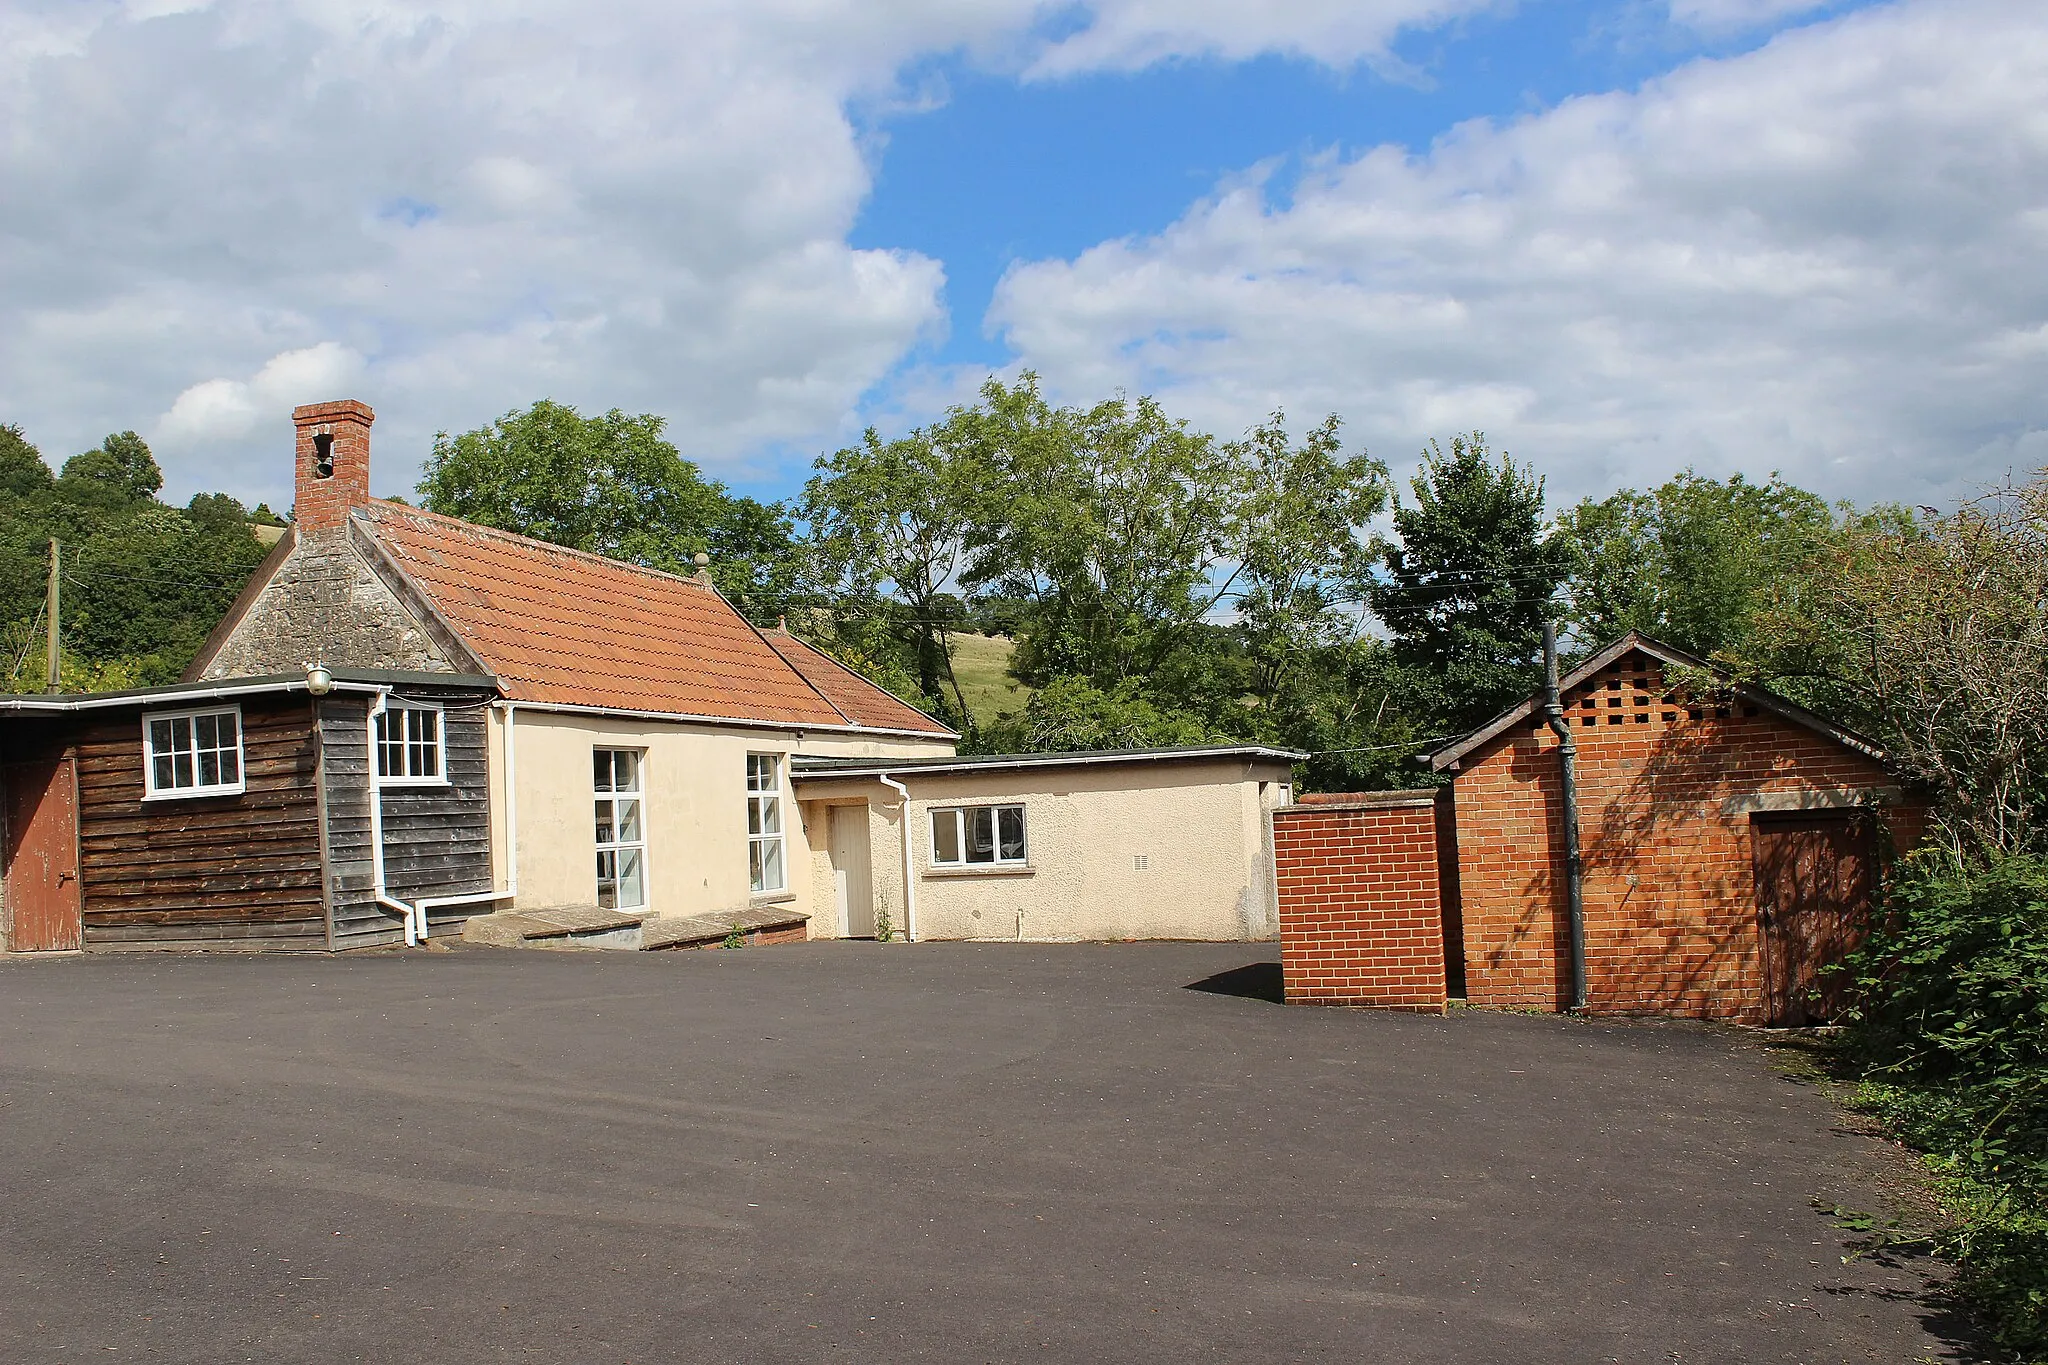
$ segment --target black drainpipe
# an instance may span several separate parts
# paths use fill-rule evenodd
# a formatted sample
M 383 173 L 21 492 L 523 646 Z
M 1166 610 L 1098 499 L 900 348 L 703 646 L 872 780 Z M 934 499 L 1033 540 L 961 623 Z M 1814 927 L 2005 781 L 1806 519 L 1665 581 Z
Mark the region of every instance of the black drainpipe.
M 1565 839 L 1565 864 L 1567 885 L 1571 975 L 1572 1010 L 1584 1010 L 1586 1003 L 1586 968 L 1583 897 L 1583 872 L 1576 784 L 1576 744 L 1561 704 L 1555 623 L 1543 623 L 1543 644 L 1545 671 L 1545 722 L 1560 740 L 1559 754 Z

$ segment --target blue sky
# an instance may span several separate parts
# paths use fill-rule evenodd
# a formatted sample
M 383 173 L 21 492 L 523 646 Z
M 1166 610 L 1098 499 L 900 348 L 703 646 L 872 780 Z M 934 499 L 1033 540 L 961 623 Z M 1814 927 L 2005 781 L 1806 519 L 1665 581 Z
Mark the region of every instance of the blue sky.
M 1685 470 L 1787 476 L 1830 497 L 1944 502 L 2010 470 L 2048 465 L 2048 171 L 2048 5 L 2016 0 L 753 0 L 15 0 L 0 10 L 0 181 L 10 188 L 0 261 L 0 411 L 56 460 L 127 428 L 153 442 L 175 498 L 214 488 L 277 505 L 288 496 L 290 407 L 350 395 L 377 408 L 373 488 L 408 492 L 437 430 L 464 431 L 537 399 L 661 414 L 682 451 L 739 488 L 773 497 L 795 490 L 816 453 L 934 418 L 991 373 L 1034 369 L 1061 402 L 1146 391 L 1201 428 L 1233 436 L 1278 407 L 1302 422 L 1339 412 L 1349 439 L 1401 468 L 1428 439 L 1476 428 L 1547 475 L 1557 503 Z
M 1505 120 L 1551 107 L 1570 96 L 1631 87 L 1702 55 L 1723 56 L 1762 46 L 1786 21 L 1708 32 L 1671 22 L 1658 5 L 1533 0 L 1461 19 L 1441 30 L 1400 35 L 1386 67 L 1336 70 L 1306 59 L 1269 55 L 1241 62 L 1191 58 L 1148 69 L 1030 82 L 976 68 L 956 54 L 928 61 L 905 73 L 905 85 L 936 100 L 931 107 L 852 109 L 869 147 L 875 184 L 849 240 L 858 247 L 916 249 L 944 263 L 950 330 L 932 360 L 1000 368 L 1014 358 L 981 324 L 997 281 L 1012 260 L 1071 256 L 1100 241 L 1162 229 L 1220 182 L 1261 163 L 1277 161 L 1281 189 L 1304 158 L 1391 143 L 1418 150 L 1469 118 Z M 1861 7 L 1843 2 L 1797 16 L 1799 21 Z

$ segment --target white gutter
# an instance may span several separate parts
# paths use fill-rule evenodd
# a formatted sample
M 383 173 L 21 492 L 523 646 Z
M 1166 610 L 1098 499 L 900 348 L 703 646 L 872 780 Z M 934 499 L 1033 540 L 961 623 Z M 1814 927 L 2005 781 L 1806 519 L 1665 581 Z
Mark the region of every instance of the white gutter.
M 0 701 L 0 711 L 20 713 L 71 712 L 127 706 L 167 705 L 186 700 L 212 700 L 273 693 L 309 691 L 307 683 L 302 679 L 297 681 L 279 681 L 155 692 L 144 694 L 119 694 L 111 696 L 88 696 L 71 699 L 33 699 L 17 698 Z M 329 691 L 369 694 L 389 692 L 389 685 L 335 681 Z
M 886 772 L 911 772 L 921 774 L 953 774 L 1002 771 L 1025 768 L 1150 763 L 1220 761 L 1230 759 L 1292 763 L 1309 755 L 1296 751 L 1247 746 L 1209 749 L 1154 751 L 1076 755 L 1053 752 L 1040 755 L 1003 756 L 999 762 L 986 759 L 960 759 L 909 760 L 884 767 L 847 763 L 835 766 L 832 759 L 819 760 L 822 766 L 802 767 L 792 764 L 792 778 L 815 781 L 877 778 L 887 782 Z
M 902 814 L 900 821 L 902 866 L 905 880 L 905 918 L 904 935 L 907 942 L 916 942 L 916 873 L 912 853 L 910 795 L 906 786 L 884 773 L 877 773 L 879 781 L 899 793 Z
M 935 742 L 962 739 L 958 733 L 948 730 L 928 731 L 790 721 L 773 721 L 665 711 L 639 710 L 601 706 L 532 701 L 519 702 L 528 709 L 554 713 L 594 715 L 627 719 L 660 721 L 799 733 L 810 732 L 870 736 L 912 738 Z

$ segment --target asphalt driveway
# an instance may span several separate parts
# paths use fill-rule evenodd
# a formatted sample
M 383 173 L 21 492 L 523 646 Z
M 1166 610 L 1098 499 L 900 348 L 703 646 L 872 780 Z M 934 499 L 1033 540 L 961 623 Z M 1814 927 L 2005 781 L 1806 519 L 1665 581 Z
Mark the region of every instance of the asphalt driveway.
M 1720 1030 L 1470 1014 L 1431 1018 L 1283 1007 L 1257 997 L 1270 978 L 1261 946 L 818 945 L 664 954 L 460 951 L 327 957 L 143 957 L 0 961 L 0 1348 L 8 1360 L 725 1361 L 1913 1361 L 1947 1350 L 1914 1271 L 1840 1262 L 1843 1244 L 1811 1199 L 1871 1207 L 1879 1153 L 1750 1041 Z

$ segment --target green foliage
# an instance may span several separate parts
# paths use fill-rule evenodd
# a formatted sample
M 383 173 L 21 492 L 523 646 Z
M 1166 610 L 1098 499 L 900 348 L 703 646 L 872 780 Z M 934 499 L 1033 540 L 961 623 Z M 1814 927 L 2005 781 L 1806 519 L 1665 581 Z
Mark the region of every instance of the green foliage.
M 1323 653 L 1354 641 L 1363 625 L 1360 607 L 1381 547 L 1362 531 L 1387 505 L 1390 491 L 1386 466 L 1364 455 L 1342 455 L 1337 416 L 1332 415 L 1297 444 L 1289 440 L 1283 413 L 1278 411 L 1231 450 L 1243 469 L 1244 501 L 1235 518 L 1241 530 L 1239 557 L 1242 592 L 1238 598 L 1236 627 L 1252 663 L 1252 694 L 1270 710 L 1284 690 Z
M 236 500 L 223 494 L 199 495 L 182 511 L 154 500 L 163 478 L 146 444 L 131 431 L 109 436 L 98 448 L 73 457 L 57 479 L 16 427 L 0 428 L 0 639 L 0 688 L 37 690 L 46 684 L 47 668 L 43 615 L 51 536 L 62 540 L 63 591 L 61 680 L 65 690 L 94 690 L 173 683 L 265 552 Z
M 781 508 L 730 494 L 722 484 L 706 478 L 663 437 L 664 419 L 648 413 L 632 417 L 616 409 L 597 417 L 584 417 L 572 407 L 543 399 L 524 411 L 510 411 L 490 425 L 453 436 L 437 433 L 419 491 L 428 510 L 669 572 L 694 573 L 693 555 L 708 552 L 715 584 L 743 610 L 757 616 L 779 610 L 791 596 L 796 567 L 792 530 Z
M 1032 694 L 1023 711 L 973 733 L 971 747 L 982 752 L 1040 752 L 1136 748 L 1204 744 L 1223 740 L 1200 715 L 1159 704 L 1130 681 L 1105 690 L 1081 677 L 1061 674 Z
M 806 544 L 810 577 L 833 606 L 832 618 L 880 624 L 911 656 L 920 703 L 933 710 L 950 700 L 953 712 L 964 716 L 967 707 L 953 671 L 949 635 L 963 623 L 964 607 L 949 587 L 963 565 L 964 541 L 977 488 L 974 461 L 960 453 L 955 436 L 958 417 L 937 428 L 884 443 L 871 427 L 860 444 L 819 460 L 798 507 L 811 532 Z
M 892 942 L 895 937 L 894 925 L 886 904 L 877 904 L 875 911 L 875 938 L 877 942 L 885 943 Z
M 53 481 L 53 475 L 37 449 L 25 437 L 18 425 L 0 425 L 0 496 L 13 497 L 29 496 L 48 491 Z
M 2048 643 L 2048 470 L 2027 481 L 1991 490 L 1947 513 L 1886 508 L 1846 516 L 1825 549 L 1771 586 L 1734 659 L 1742 671 L 1848 723 L 1884 745 L 1896 770 L 1934 797 L 1939 829 L 1956 857 L 1981 861 L 2023 852 L 2048 853 Z
M 735 919 L 726 937 L 721 941 L 720 948 L 727 950 L 737 950 L 746 947 L 746 929 Z
M 107 436 L 99 447 L 74 456 L 66 462 L 59 482 L 64 493 L 72 502 L 88 506 L 119 507 L 153 499 L 164 483 L 162 475 L 146 443 L 133 430 Z
M 1371 587 L 1370 604 L 1392 635 L 1394 659 L 1414 680 L 1414 703 L 1424 708 L 1433 728 L 1448 734 L 1471 729 L 1524 697 L 1541 681 L 1541 624 L 1552 612 L 1551 597 L 1568 573 L 1574 555 L 1570 540 L 1546 530 L 1543 480 L 1503 455 L 1496 463 L 1482 433 L 1454 437 L 1448 455 L 1433 441 L 1424 453 L 1424 469 L 1411 483 L 1413 502 L 1398 502 L 1392 519 L 1399 542 L 1387 548 L 1384 577 Z
M 965 587 L 1031 601 L 1034 623 L 1019 662 L 1020 676 L 1031 682 L 1071 673 L 1106 688 L 1156 675 L 1227 592 L 1243 482 L 1239 462 L 1213 438 L 1169 417 L 1154 399 L 1117 397 L 1085 410 L 1051 407 L 1029 372 L 1013 387 L 992 378 L 982 389 L 980 405 L 953 411 L 946 425 L 948 445 L 975 466 L 977 502 L 966 536 Z
M 1902 1140 L 1928 1155 L 1949 1220 L 1930 1239 L 1959 1265 L 1961 1288 L 1982 1308 L 2000 1344 L 2036 1359 L 2048 1357 L 2048 861 L 2032 857 L 2002 858 L 1972 869 L 1935 853 L 1913 857 L 1889 891 L 1884 921 L 1845 966 L 1855 986 L 1846 1049 L 1865 1080 L 1859 1098 Z
M 1586 499 L 1560 519 L 1562 533 L 1570 539 L 1577 559 L 1568 588 L 1566 621 L 1581 640 L 1598 644 L 1635 629 L 1703 657 L 1743 645 L 1769 592 L 1801 573 L 1830 543 L 1836 531 L 1835 515 L 1823 500 L 1774 476 L 1759 486 L 1737 474 L 1722 483 L 1688 471 L 1649 492 L 1624 490 L 1602 500 Z

